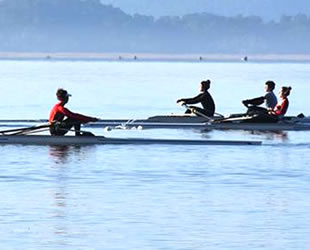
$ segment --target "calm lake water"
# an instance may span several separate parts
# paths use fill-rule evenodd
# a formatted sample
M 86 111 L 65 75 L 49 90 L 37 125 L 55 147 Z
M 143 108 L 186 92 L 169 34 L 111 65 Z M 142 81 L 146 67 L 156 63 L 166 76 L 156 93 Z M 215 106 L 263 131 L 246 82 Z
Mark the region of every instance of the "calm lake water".
M 115 137 L 130 137 L 262 140 L 263 146 L 129 146 L 104 145 L 80 147 L 24 146 L 8 145 L 0 147 L 0 200 L 0 249 L 196 249 L 308 249 L 310 228 L 310 132 L 264 133 L 186 130 L 115 130 L 108 132 L 101 129 L 93 129 L 94 134 Z M 277 91 L 281 85 L 292 85 L 288 115 L 309 114 L 308 100 L 310 72 L 310 64 L 292 63 L 219 63 L 143 62 L 63 61 L 0 61 L 0 119 L 32 119 L 47 118 L 50 108 L 55 102 L 55 92 L 58 87 L 66 88 L 72 95 L 68 106 L 71 110 L 102 118 L 142 118 L 159 114 L 182 113 L 185 109 L 175 104 L 176 98 L 194 96 L 198 91 L 200 80 L 211 79 L 212 83 L 210 91 L 216 100 L 217 112 L 224 114 L 244 112 L 241 100 L 264 94 L 264 81 L 271 79 L 277 83 Z

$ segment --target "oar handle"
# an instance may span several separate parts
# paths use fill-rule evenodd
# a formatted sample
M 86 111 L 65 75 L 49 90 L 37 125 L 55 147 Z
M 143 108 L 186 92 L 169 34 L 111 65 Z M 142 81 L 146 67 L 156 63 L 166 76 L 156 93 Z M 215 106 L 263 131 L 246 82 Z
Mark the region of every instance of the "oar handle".
M 195 114 L 205 118 L 210 122 L 213 122 L 214 120 L 214 119 L 200 112 L 193 108 L 192 108 L 186 104 L 184 103 L 180 104 L 190 110 Z
M 89 131 L 81 130 L 70 129 L 62 128 L 60 126 L 59 130 L 68 131 L 69 133 L 69 131 L 78 133 L 86 135 L 87 134 L 91 136 L 95 136 L 94 135 L 93 133 Z

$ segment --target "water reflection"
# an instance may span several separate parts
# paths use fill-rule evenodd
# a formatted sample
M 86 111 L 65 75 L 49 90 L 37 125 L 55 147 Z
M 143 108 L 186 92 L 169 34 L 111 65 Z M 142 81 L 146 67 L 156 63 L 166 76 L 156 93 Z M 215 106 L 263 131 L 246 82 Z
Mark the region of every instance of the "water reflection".
M 52 196 L 54 200 L 55 208 L 54 206 L 54 211 L 51 216 L 58 223 L 55 223 L 54 234 L 57 235 L 67 235 L 68 233 L 68 229 L 66 224 L 67 218 L 67 214 L 68 210 L 67 205 L 67 200 L 66 183 L 59 183 L 60 186 L 55 188 L 55 189 L 57 189 L 52 191 Z
M 280 141 L 285 142 L 289 141 L 288 133 L 286 131 L 282 131 L 281 130 L 277 131 L 249 131 L 247 132 L 253 135 L 257 135 L 262 136 L 266 139 L 264 140 L 282 140 Z
M 215 135 L 217 136 L 215 137 L 220 137 L 221 139 L 234 138 L 237 140 L 244 137 L 244 135 L 248 136 L 249 139 L 253 139 L 253 138 L 265 141 L 276 141 L 285 142 L 289 141 L 288 131 L 274 130 L 270 131 L 248 130 L 231 130 L 227 129 L 223 130 L 219 130 L 203 129 L 205 130 L 200 130 L 200 134 L 201 133 L 203 137 L 208 139 Z
M 64 163 L 68 161 L 68 158 L 70 154 L 70 146 L 49 146 L 49 155 L 54 159 L 56 163 Z
M 69 208 L 68 207 L 68 183 L 70 179 L 70 167 L 69 169 L 72 154 L 79 154 L 80 149 L 70 146 L 49 146 L 49 154 L 55 163 L 57 165 L 53 167 L 53 176 L 54 178 L 53 185 L 49 191 L 53 204 L 51 212 L 50 217 L 52 217 L 54 222 L 54 227 L 53 232 L 56 237 L 51 242 L 51 244 L 61 245 L 63 246 L 67 244 L 66 238 L 69 233 L 69 229 L 67 225 L 67 220 Z
M 53 222 L 52 231 L 54 235 L 50 240 L 50 244 L 59 247 L 64 247 L 70 245 L 70 241 L 76 233 L 76 229 L 71 226 L 70 220 L 75 214 L 76 205 L 73 197 L 75 194 L 72 190 L 72 183 L 74 183 L 77 177 L 81 178 L 80 166 L 84 166 L 85 162 L 89 163 L 89 158 L 91 158 L 93 152 L 96 152 L 96 146 L 49 146 L 49 155 L 53 162 L 51 169 L 52 185 L 48 190 L 51 201 L 51 207 L 49 216 Z
M 83 160 L 85 156 L 86 158 L 88 154 L 84 153 L 90 151 L 90 148 L 94 148 L 96 146 L 80 146 L 74 145 L 68 146 L 69 145 L 62 146 L 52 145 L 50 146 L 49 147 L 49 153 L 50 157 L 54 160 L 56 164 L 63 164 L 71 162 L 71 158 L 74 156 L 83 156 Z

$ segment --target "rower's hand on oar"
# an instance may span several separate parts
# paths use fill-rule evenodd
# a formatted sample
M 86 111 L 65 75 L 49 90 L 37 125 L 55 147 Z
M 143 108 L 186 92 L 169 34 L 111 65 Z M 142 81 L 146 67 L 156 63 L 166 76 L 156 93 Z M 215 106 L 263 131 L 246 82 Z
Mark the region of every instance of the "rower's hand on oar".
M 59 121 L 53 121 L 49 124 L 52 126 L 60 126 L 64 124 L 63 122 Z
M 243 100 L 242 103 L 245 107 L 249 107 L 249 100 Z
M 101 119 L 97 118 L 93 117 L 93 119 L 92 117 L 90 121 L 92 122 L 96 122 L 100 120 Z
M 183 100 L 184 99 L 178 99 L 176 102 L 180 104 L 182 106 L 186 104 Z

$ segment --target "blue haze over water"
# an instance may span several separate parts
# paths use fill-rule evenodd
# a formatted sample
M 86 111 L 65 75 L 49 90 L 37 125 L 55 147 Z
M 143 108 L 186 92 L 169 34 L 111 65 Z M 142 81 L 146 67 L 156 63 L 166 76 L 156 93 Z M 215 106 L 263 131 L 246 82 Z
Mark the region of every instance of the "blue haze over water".
M 102 129 L 92 129 L 93 133 L 113 137 L 130 137 L 262 140 L 264 145 L 239 147 L 227 146 L 118 146 L 108 145 L 77 147 L 23 146 L 10 145 L 0 146 L 0 194 L 2 198 L 0 208 L 1 249 L 306 249 L 309 245 L 310 219 L 310 179 L 309 162 L 310 132 L 259 133 L 223 131 L 175 130 L 115 130 L 107 132 Z M 174 103 L 177 98 L 195 95 L 198 91 L 198 83 L 205 78 L 212 79 L 211 92 L 216 101 L 217 112 L 224 114 L 244 112 L 240 100 L 264 94 L 264 81 L 271 79 L 277 83 L 277 91 L 281 85 L 292 85 L 288 115 L 309 114 L 308 100 L 310 72 L 310 64 L 297 63 L 223 63 L 66 61 L 0 61 L 0 119 L 47 118 L 50 108 L 55 102 L 55 92 L 58 87 L 64 87 L 73 95 L 68 105 L 71 110 L 103 118 L 141 118 L 160 114 L 181 113 L 185 110 Z

